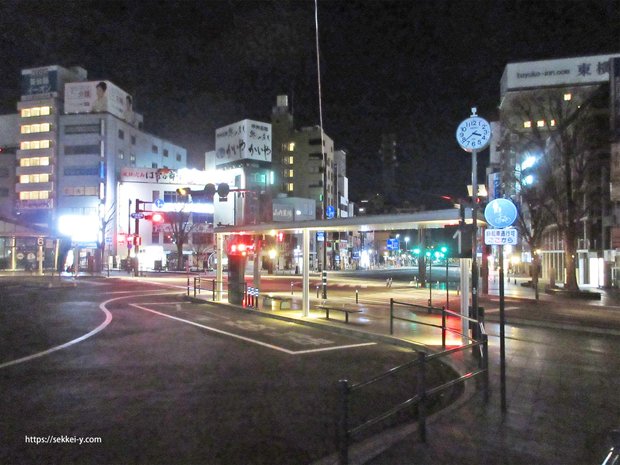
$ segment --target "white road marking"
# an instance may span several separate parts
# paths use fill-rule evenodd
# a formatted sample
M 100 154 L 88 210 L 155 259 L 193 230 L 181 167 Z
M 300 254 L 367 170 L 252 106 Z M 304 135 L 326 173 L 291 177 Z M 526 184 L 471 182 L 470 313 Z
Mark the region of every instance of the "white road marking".
M 0 364 L 0 369 L 26 362 L 38 358 L 48 355 L 59 350 L 64 349 L 87 339 L 106 328 L 112 321 L 113 317 L 110 311 L 105 308 L 105 305 L 115 299 L 111 299 L 105 302 L 104 302 L 99 305 L 100 310 L 106 315 L 104 322 L 90 332 L 68 342 L 34 354 L 14 360 Z
M 132 306 L 139 309 L 161 316 L 211 331 L 265 347 L 291 355 L 297 355 L 315 352 L 321 352 L 333 350 L 339 350 L 357 347 L 367 346 L 377 344 L 374 342 L 364 343 L 341 346 L 328 347 L 324 348 L 303 350 L 299 351 L 294 351 L 281 347 L 229 332 L 197 323 L 193 321 L 181 318 L 164 313 L 136 304 L 129 304 Z

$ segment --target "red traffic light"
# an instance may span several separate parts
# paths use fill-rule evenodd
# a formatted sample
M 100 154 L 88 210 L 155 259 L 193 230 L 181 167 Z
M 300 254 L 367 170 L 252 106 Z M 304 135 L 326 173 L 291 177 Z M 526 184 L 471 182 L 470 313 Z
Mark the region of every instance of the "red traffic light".
M 162 223 L 165 221 L 165 217 L 164 214 L 157 212 L 156 212 L 151 215 L 150 220 L 154 223 Z
M 249 236 L 244 236 L 234 236 L 229 239 L 228 244 L 227 250 L 227 254 L 232 256 L 237 255 L 246 256 L 248 252 L 252 252 L 254 249 L 253 237 Z

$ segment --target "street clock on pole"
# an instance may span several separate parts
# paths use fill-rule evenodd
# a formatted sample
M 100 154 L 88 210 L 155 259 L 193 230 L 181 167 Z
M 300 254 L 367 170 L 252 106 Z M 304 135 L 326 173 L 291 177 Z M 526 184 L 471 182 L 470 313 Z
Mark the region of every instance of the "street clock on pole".
M 461 148 L 468 152 L 480 151 L 484 149 L 489 145 L 491 137 L 491 128 L 489 122 L 475 114 L 475 109 L 472 109 L 472 115 L 468 118 L 462 121 L 458 126 L 456 133 L 456 139 Z

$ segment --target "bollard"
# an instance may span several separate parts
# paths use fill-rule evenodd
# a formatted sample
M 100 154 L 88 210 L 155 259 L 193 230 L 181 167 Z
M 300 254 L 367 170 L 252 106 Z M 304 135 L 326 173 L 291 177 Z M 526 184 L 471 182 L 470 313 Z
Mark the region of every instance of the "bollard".
M 294 284 L 292 281 L 290 285 L 291 287 L 291 295 L 293 295 L 293 288 Z
M 319 292 L 320 286 L 317 285 L 316 289 L 317 295 L 316 297 L 319 298 Z
M 356 300 L 356 304 L 359 303 L 359 290 L 357 289 L 355 290 Z

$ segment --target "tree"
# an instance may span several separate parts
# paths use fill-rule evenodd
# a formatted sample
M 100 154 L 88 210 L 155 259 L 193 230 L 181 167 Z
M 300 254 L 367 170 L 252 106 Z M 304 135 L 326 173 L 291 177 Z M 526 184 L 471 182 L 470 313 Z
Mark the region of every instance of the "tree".
M 509 173 L 507 179 L 517 192 L 513 199 L 517 207 L 517 218 L 515 226 L 519 232 L 522 239 L 528 245 L 532 255 L 531 277 L 536 300 L 539 299 L 538 281 L 540 276 L 541 264 L 540 250 L 545 229 L 551 224 L 551 216 L 543 206 L 547 201 L 547 187 L 545 182 L 551 180 L 551 175 L 547 171 L 550 165 L 542 161 L 538 162 L 534 155 L 531 155 L 520 164 L 519 168 Z M 536 171 L 537 175 L 536 180 L 532 173 Z
M 114 221 L 116 213 L 116 202 L 112 202 L 107 208 L 101 221 L 102 240 L 99 244 L 98 250 L 99 252 L 96 258 L 97 263 L 95 267 L 96 271 L 103 271 L 106 258 L 106 239 L 108 234 L 113 235 L 112 227 L 114 226 Z
M 190 221 L 191 217 L 191 213 L 181 209 L 180 211 L 168 212 L 165 215 L 165 224 L 170 233 L 172 240 L 176 246 L 178 259 L 176 268 L 178 272 L 184 269 L 183 259 L 182 261 L 184 245 L 188 242 L 190 233 L 196 228 L 197 224 Z
M 605 145 L 609 127 L 602 120 L 606 90 L 604 86 L 585 86 L 574 89 L 540 89 L 515 93 L 507 96 L 503 104 L 506 108 L 502 113 L 502 126 L 508 133 L 508 138 L 517 142 L 509 144 L 511 149 L 521 154 L 515 159 L 516 175 L 520 180 L 515 186 L 518 194 L 526 205 L 529 216 L 529 227 L 521 229 L 524 235 L 536 248 L 542 237 L 544 228 L 556 228 L 562 239 L 565 273 L 564 288 L 572 290 L 578 289 L 576 272 L 577 242 L 582 226 L 581 221 L 592 209 L 592 202 L 601 199 L 600 182 L 593 182 L 593 176 L 600 172 L 601 150 Z M 532 166 L 531 173 L 519 172 L 529 152 L 536 157 L 536 165 Z M 531 186 L 523 186 L 523 182 L 531 175 Z M 530 128 L 524 128 L 524 122 L 529 122 Z M 525 188 L 519 191 L 519 183 Z

